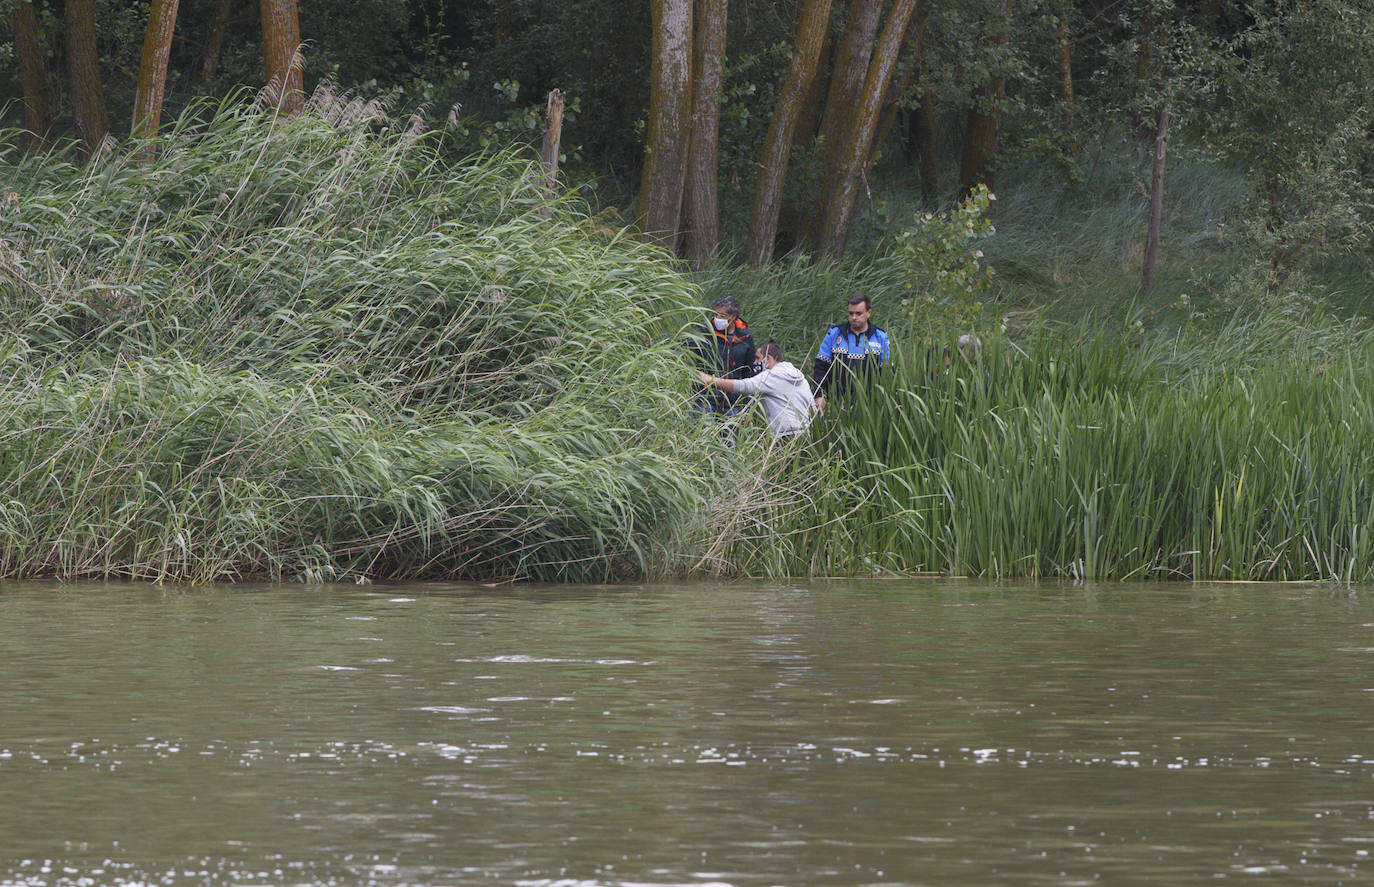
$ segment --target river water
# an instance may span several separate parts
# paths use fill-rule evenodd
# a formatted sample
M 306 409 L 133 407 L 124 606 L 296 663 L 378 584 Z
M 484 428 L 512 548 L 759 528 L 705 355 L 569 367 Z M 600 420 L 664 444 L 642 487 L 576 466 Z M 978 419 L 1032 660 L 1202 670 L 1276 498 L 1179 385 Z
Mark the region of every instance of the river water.
M 0 586 L 0 885 L 178 884 L 506 884 L 536 887 L 659 887 L 670 885 L 1172 885 L 1218 881 L 1330 885 L 1374 880 L 1374 589 L 1322 585 L 1190 584 L 1045 585 L 897 579 L 615 587 L 347 586 Z

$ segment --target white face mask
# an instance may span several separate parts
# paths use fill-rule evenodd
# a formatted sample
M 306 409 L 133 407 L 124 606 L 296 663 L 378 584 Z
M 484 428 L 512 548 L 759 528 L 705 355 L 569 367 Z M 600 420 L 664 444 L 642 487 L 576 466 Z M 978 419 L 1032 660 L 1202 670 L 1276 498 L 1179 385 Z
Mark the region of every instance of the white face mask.
M 727 329 L 730 323 L 729 319 L 717 316 L 713 318 L 712 323 L 713 326 L 716 331 L 723 332 Z

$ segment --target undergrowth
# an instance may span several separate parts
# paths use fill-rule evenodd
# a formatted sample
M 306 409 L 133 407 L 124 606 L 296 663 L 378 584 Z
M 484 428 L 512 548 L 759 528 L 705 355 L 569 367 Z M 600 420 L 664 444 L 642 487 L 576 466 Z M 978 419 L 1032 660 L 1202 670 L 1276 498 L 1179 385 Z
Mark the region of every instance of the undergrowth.
M 595 581 L 686 576 L 911 573 L 1087 578 L 1373 579 L 1374 353 L 1366 324 L 1344 318 L 1356 297 L 1326 292 L 1319 268 L 1263 301 L 1253 265 L 1225 249 L 1214 231 L 1221 207 L 1196 198 L 1169 216 L 1184 231 L 1150 295 L 1133 288 L 1129 201 L 1053 195 L 1048 184 L 1000 198 L 995 236 L 971 216 L 889 204 L 890 243 L 834 263 L 789 256 L 756 273 L 725 261 L 691 275 L 568 192 L 549 194 L 532 158 L 503 151 L 452 161 L 430 135 L 374 105 L 321 92 L 298 120 L 281 121 L 243 95 L 187 110 L 149 152 L 136 144 L 82 168 L 68 155 L 25 156 L 19 132 L 0 139 L 0 577 L 122 577 L 168 581 L 453 579 Z M 753 412 L 740 417 L 735 441 L 697 413 L 685 340 L 717 294 L 735 295 L 760 342 L 772 338 L 806 372 L 821 336 L 854 292 L 866 292 L 895 342 L 893 360 L 867 395 L 834 399 L 805 440 L 776 443 Z M 966 363 L 952 346 L 961 333 L 980 339 L 977 363 Z

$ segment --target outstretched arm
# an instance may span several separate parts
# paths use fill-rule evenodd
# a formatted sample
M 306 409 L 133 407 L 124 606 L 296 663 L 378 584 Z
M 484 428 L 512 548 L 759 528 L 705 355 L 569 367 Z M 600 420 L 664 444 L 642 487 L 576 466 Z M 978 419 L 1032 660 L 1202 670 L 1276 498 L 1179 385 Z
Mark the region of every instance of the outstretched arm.
M 702 371 L 698 371 L 697 376 L 702 385 L 719 388 L 727 393 L 734 393 L 735 381 L 728 378 L 719 378 Z
M 754 396 L 762 392 L 762 382 L 766 372 L 762 375 L 744 379 L 735 379 L 716 377 L 704 372 L 698 371 L 697 376 L 702 385 L 718 388 L 730 394 Z

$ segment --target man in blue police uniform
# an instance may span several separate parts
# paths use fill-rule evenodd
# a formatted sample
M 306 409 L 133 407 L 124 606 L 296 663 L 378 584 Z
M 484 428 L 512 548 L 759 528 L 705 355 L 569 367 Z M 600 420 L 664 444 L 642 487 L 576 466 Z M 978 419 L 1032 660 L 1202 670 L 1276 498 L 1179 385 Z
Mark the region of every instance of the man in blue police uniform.
M 872 375 L 891 355 L 888 333 L 870 322 L 872 312 L 871 299 L 866 294 L 855 294 L 848 301 L 848 322 L 830 327 L 823 339 L 813 366 L 813 378 L 815 390 L 815 404 L 818 410 L 823 410 L 826 396 L 832 391 L 843 392 L 854 383 L 852 376 L 861 375 L 871 381 Z

